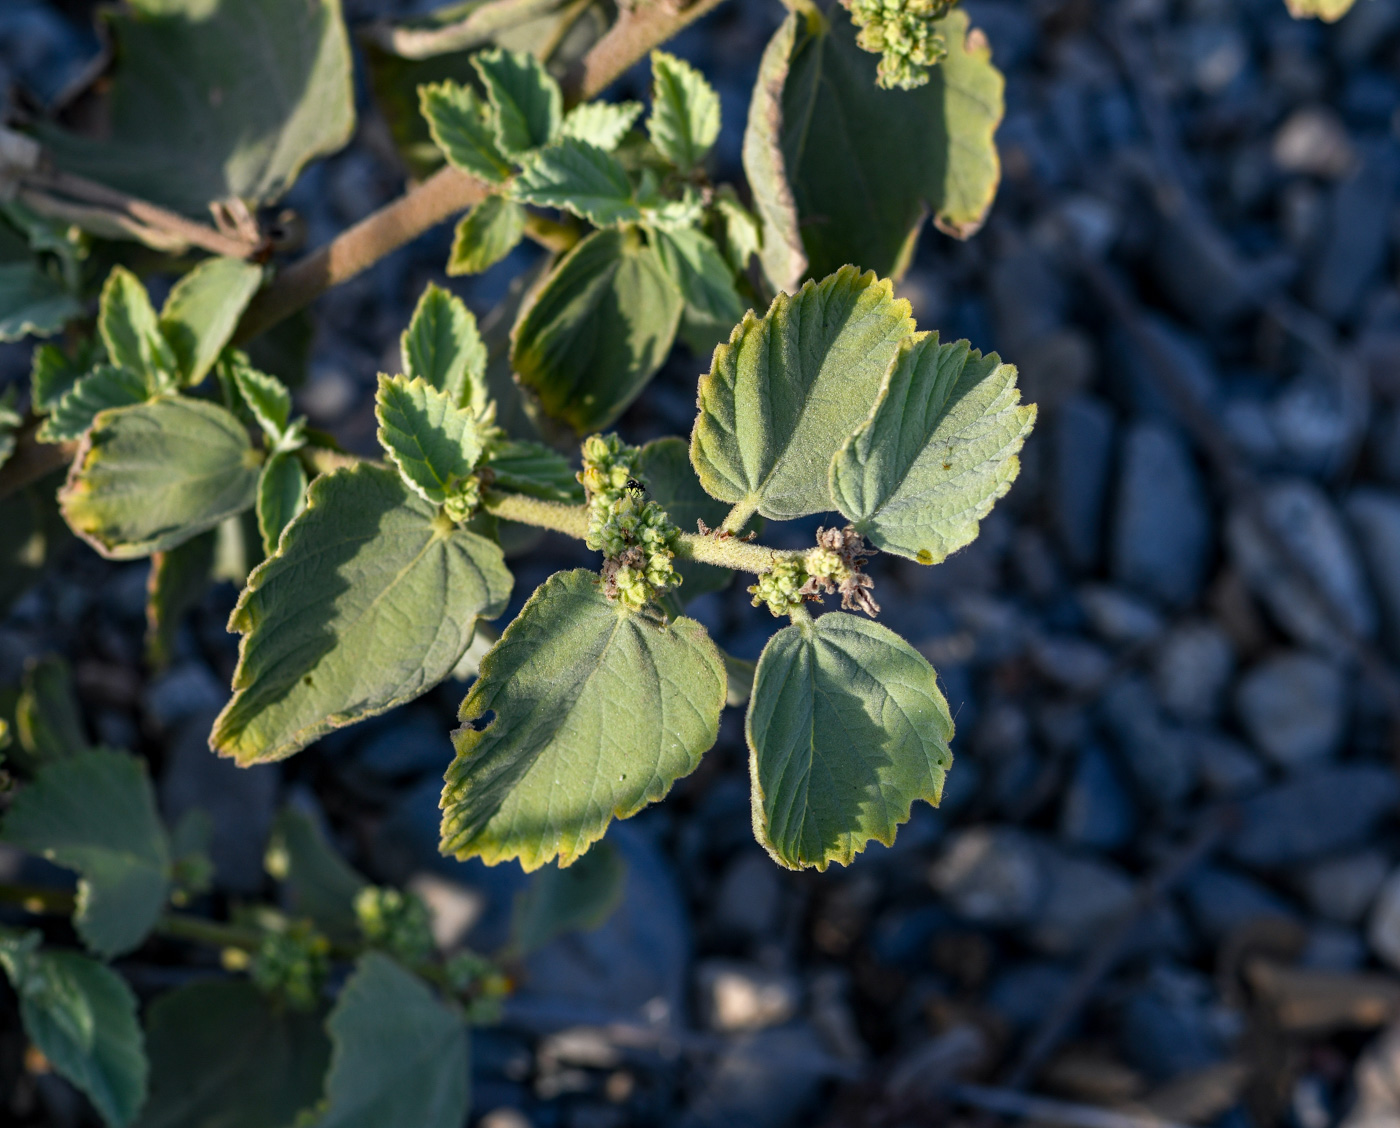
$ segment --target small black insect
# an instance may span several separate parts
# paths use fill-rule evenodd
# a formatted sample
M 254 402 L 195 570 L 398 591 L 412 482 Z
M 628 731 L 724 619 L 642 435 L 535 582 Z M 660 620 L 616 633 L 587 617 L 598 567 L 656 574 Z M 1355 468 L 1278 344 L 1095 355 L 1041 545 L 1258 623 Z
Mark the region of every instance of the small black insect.
M 645 484 L 636 478 L 629 477 L 624 487 L 626 491 L 633 491 L 643 496 L 648 492 Z

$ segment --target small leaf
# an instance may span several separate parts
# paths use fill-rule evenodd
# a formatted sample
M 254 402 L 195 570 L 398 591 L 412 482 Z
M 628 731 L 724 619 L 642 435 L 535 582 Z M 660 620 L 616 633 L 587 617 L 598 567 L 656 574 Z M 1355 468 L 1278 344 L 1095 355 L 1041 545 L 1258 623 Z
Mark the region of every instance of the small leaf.
M 182 382 L 188 386 L 197 385 L 206 377 L 231 337 L 242 313 L 262 283 L 262 267 L 232 257 L 208 258 L 179 279 L 171 290 L 161 311 L 159 325 L 174 354 Z
M 270 556 L 275 552 L 282 531 L 305 507 L 305 496 L 308 484 L 305 470 L 295 453 L 283 451 L 273 454 L 264 465 L 259 479 L 256 512 L 265 553 Z
M 410 492 L 394 470 L 363 463 L 316 479 L 310 487 L 307 509 L 285 530 L 276 553 L 253 572 L 230 619 L 230 629 L 243 635 L 233 697 L 215 722 L 210 747 L 245 764 L 285 758 L 328 732 L 388 710 L 417 697 L 446 677 L 468 646 L 478 617 L 494 618 L 503 611 L 513 582 L 498 546 L 470 529 L 438 520 L 436 508 Z
M 519 204 L 500 196 L 491 195 L 477 205 L 458 222 L 446 270 L 451 276 L 481 273 L 502 260 L 517 246 L 523 236 L 526 214 Z
M 38 765 L 77 755 L 88 750 L 90 745 L 81 722 L 81 712 L 74 694 L 69 665 L 61 658 L 54 655 L 26 662 L 19 696 L 15 703 L 15 720 L 21 746 L 31 763 Z
M 227 359 L 224 371 L 231 376 L 238 393 L 237 397 L 253 416 L 271 444 L 275 444 L 286 432 L 290 418 L 292 399 L 289 389 L 276 377 L 253 368 L 241 354 L 235 354 Z
M 237 418 L 218 405 L 182 398 L 162 398 L 143 404 L 101 412 L 87 435 L 59 498 L 67 523 L 102 554 L 113 559 L 132 559 L 176 546 L 254 504 L 258 477 L 258 458 Z
M 490 397 L 485 378 L 488 355 L 474 316 L 461 299 L 430 282 L 424 291 L 401 341 L 401 349 L 404 374 L 410 378 L 419 377 L 450 396 L 454 404 L 481 413 Z
M 831 494 L 841 512 L 879 548 L 935 565 L 976 538 L 979 522 L 1007 490 L 1019 471 L 1018 453 L 1037 415 L 1034 406 L 1019 406 L 1015 367 L 1003 364 L 995 353 L 984 357 L 964 341 L 940 346 L 937 334 L 920 333 L 905 340 L 890 367 L 869 418 L 861 424 L 833 459 L 830 477 Z
M 951 756 L 952 721 L 932 667 L 913 647 L 884 626 L 850 614 L 835 612 L 782 629 L 770 639 L 757 665 L 747 719 L 754 832 L 776 862 L 788 868 L 815 867 L 823 871 L 832 860 L 847 866 L 872 838 L 889 846 L 917 798 L 938 805 Z
M 129 369 L 100 364 L 72 385 L 61 397 L 40 429 L 37 437 L 42 442 L 56 443 L 79 438 L 86 432 L 99 412 L 109 408 L 129 406 L 147 401 L 150 394 L 146 379 Z
M 469 1105 L 468 1029 L 461 1016 L 438 999 L 424 983 L 385 954 L 370 952 L 361 957 L 326 1023 L 334 1045 L 325 1091 L 325 1111 L 309 1121 L 308 1128 L 379 1128 L 391 1124 L 412 1125 L 416 1128 L 459 1128 L 466 1121 Z
M 136 1016 L 137 999 L 123 978 L 94 960 L 74 952 L 37 951 L 39 934 L 35 931 L 22 938 L 0 930 L 0 962 L 20 998 L 20 1014 L 26 1034 L 55 1071 L 86 1095 L 109 1126 L 121 1128 L 131 1122 L 145 1099 L 148 1071 L 144 1040 Z
M 462 859 L 477 855 L 490 864 L 514 858 L 529 872 L 554 859 L 567 867 L 601 837 L 612 818 L 627 818 L 665 795 L 676 780 L 690 773 L 715 740 L 725 693 L 725 672 L 718 651 L 699 623 L 681 617 L 661 626 L 607 601 L 596 573 L 581 570 L 555 574 L 536 591 L 483 662 L 480 675 L 458 712 L 465 725 L 453 734 L 458 754 L 444 777 L 441 849 Z M 484 729 L 472 726 L 489 712 L 496 716 Z
M 31 400 L 34 410 L 39 413 L 51 412 L 71 388 L 92 369 L 100 354 L 100 349 L 95 341 L 89 340 L 78 345 L 75 355 L 71 357 L 56 344 L 37 345 L 33 355 L 31 374 Z
M 743 164 L 762 229 L 760 265 L 772 291 L 791 292 L 800 284 L 808 266 L 800 229 L 797 206 L 789 180 L 788 160 L 782 145 L 784 90 L 800 18 L 791 14 L 778 28 L 763 53 L 751 98 L 742 151 Z
M 64 284 L 41 269 L 32 261 L 0 263 L 0 342 L 17 341 L 28 335 L 49 336 L 61 330 L 67 322 L 82 315 L 83 306 L 68 290 Z
M 832 457 L 869 411 L 900 341 L 915 331 L 907 302 L 894 299 L 891 283 L 848 266 L 818 283 L 807 282 L 795 297 L 780 293 L 762 319 L 748 312 L 727 343 L 716 348 L 710 372 L 699 380 L 700 410 L 692 436 L 691 457 L 706 491 L 722 501 L 753 504 L 766 517 L 789 519 L 833 509 L 826 479 Z
M 266 857 L 267 871 L 282 884 L 283 902 L 290 914 L 311 919 L 319 929 L 334 940 L 352 942 L 359 939 L 359 923 L 354 907 L 355 897 L 368 882 L 351 868 L 325 839 L 316 823 L 304 813 L 288 806 L 277 816 L 269 842 Z
M 102 289 L 99 305 L 98 327 L 112 364 L 126 369 L 144 378 L 150 391 L 154 391 L 176 376 L 177 366 L 173 351 L 160 330 L 156 313 L 142 284 L 126 267 L 113 267 Z
M 669 353 L 682 310 L 681 298 L 653 250 L 631 232 L 604 229 L 584 238 L 560 261 L 515 326 L 510 361 L 521 382 L 535 392 L 546 412 L 572 425 L 581 435 L 607 426 L 635 399 Z
M 168 551 L 153 553 L 147 587 L 146 630 L 146 650 L 149 663 L 158 668 L 167 665 L 173 656 L 176 631 L 185 614 L 198 605 L 213 580 L 217 531 L 210 530 Z
M 451 398 L 419 377 L 410 379 L 380 375 L 376 400 L 377 438 L 410 487 L 427 501 L 440 504 L 459 494 L 462 482 L 472 473 L 483 452 L 483 439 L 476 415 L 455 406 Z
M 451 165 L 492 184 L 503 184 L 514 170 L 497 146 L 488 108 L 473 89 L 448 81 L 419 87 L 420 109 L 428 124 L 431 136 Z
M 515 900 L 512 913 L 510 951 L 517 956 L 525 956 L 543 947 L 565 932 L 591 930 L 603 924 L 617 908 L 622 898 L 627 871 L 625 862 L 616 848 L 603 840 L 574 864 L 563 869 L 554 863 L 543 867 Z
M 492 108 L 497 145 L 508 156 L 518 158 L 557 139 L 561 128 L 562 110 L 562 94 L 558 85 L 533 55 L 496 48 L 475 54 L 471 61 L 483 84 Z
M 750 259 L 761 251 L 762 243 L 758 219 L 738 200 L 730 185 L 720 185 L 712 205 L 713 213 L 718 219 L 719 232 L 717 237 L 723 247 L 725 256 L 734 272 L 741 274 L 747 271 Z
M 617 158 L 602 149 L 580 140 L 567 138 L 534 154 L 512 186 L 513 197 L 524 204 L 565 209 L 599 227 L 635 222 L 641 219 L 642 211 L 634 196 L 627 172 Z
M 651 55 L 653 79 L 651 115 L 647 123 L 652 142 L 670 163 L 686 172 L 702 162 L 720 132 L 720 103 L 718 95 L 699 71 L 672 55 L 656 50 Z
M 151 1066 L 151 1092 L 137 1128 L 290 1128 L 319 1098 L 331 1050 L 318 1016 L 274 1005 L 246 980 L 204 980 L 158 995 L 147 1012 L 147 1045 Z
M 4 821 L 4 840 L 82 874 L 74 923 L 88 948 L 108 959 L 140 946 L 164 908 L 168 892 L 170 857 L 165 831 L 156 812 L 154 795 L 143 760 L 121 753 L 93 749 L 43 765 L 32 784 L 19 792 Z
M 697 521 L 704 521 L 708 527 L 718 528 L 729 510 L 725 504 L 710 497 L 701 485 L 690 463 L 686 441 L 677 437 L 667 437 L 650 442 L 643 447 L 637 468 L 641 481 L 646 485 L 649 498 L 656 501 L 682 532 L 697 532 Z M 674 593 L 683 603 L 705 592 L 724 590 L 733 578 L 732 570 L 678 558 L 673 564 L 683 578 L 682 586 Z
M 591 102 L 576 106 L 565 116 L 560 135 L 565 138 L 574 138 L 609 152 L 615 149 L 640 115 L 644 107 L 638 102 L 617 103 Z
M 732 269 L 709 237 L 695 228 L 681 228 L 673 231 L 656 231 L 654 244 L 664 266 L 684 298 L 685 308 L 681 322 L 680 335 L 692 352 L 701 357 L 711 352 L 720 341 L 726 340 L 746 311 L 746 304 L 735 289 Z
M 533 441 L 507 440 L 493 446 L 483 465 L 492 471 L 496 488 L 544 499 L 580 505 L 584 499 L 584 492 L 569 461 L 552 448 Z

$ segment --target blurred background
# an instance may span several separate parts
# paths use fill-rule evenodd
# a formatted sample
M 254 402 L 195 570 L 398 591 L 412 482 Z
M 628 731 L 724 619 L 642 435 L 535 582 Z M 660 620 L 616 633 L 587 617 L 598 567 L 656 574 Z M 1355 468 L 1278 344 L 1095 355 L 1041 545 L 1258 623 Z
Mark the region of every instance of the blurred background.
M 923 327 L 1002 353 L 1041 412 L 1018 481 L 971 546 L 935 569 L 882 558 L 871 566 L 888 620 L 937 667 L 956 720 L 955 761 L 941 810 L 919 805 L 895 843 L 823 874 L 780 871 L 753 841 L 741 714 L 726 712 L 719 744 L 665 802 L 608 833 L 628 872 L 621 904 L 599 928 L 552 942 L 529 959 L 499 1026 L 473 1033 L 473 1118 L 489 1128 L 994 1124 L 1000 1116 L 1097 1128 L 1138 1123 L 1367 1128 L 1400 1125 L 1400 959 L 1400 309 L 1395 248 L 1400 234 L 1400 0 L 1362 0 L 1336 25 L 1291 19 L 1281 0 L 966 0 L 1007 80 L 1000 192 L 983 231 L 962 243 L 929 228 L 900 290 Z M 27 661 L 54 654 L 68 662 L 92 739 L 151 757 L 164 811 L 210 810 L 220 891 L 234 897 L 262 889 L 264 836 L 284 803 L 310 814 L 363 872 L 419 891 L 453 939 L 488 952 L 503 940 L 520 869 L 455 863 L 437 855 L 438 795 L 462 683 L 450 681 L 409 707 L 330 736 L 284 765 L 242 771 L 210 755 L 204 742 L 236 661 L 232 584 L 213 589 L 179 632 L 171 665 L 155 675 L 142 663 L 147 564 L 110 564 L 81 549 L 67 554 L 0 617 L 0 685 L 18 684 Z M 426 281 L 443 278 L 452 229 L 443 225 L 315 304 L 298 408 L 356 450 L 372 449 L 374 375 L 398 369 L 398 338 Z M 33 117 L 81 79 L 100 51 L 92 4 L 77 0 L 0 2 L 0 102 L 11 117 Z M 308 168 L 286 200 L 314 247 L 400 193 L 407 173 L 372 98 L 357 42 L 358 130 L 349 148 Z M 736 181 L 748 97 L 763 46 L 784 12 L 777 0 L 731 0 L 671 44 L 719 88 L 725 115 L 714 178 Z M 709 363 L 682 349 L 616 428 L 631 442 L 691 430 L 697 376 Z M 773 626 L 739 585 L 689 605 L 725 649 L 755 659 Z M 0 1123 L 87 1125 L 81 1100 L 51 1075 Z M 517 560 L 516 609 L 553 570 L 596 563 L 579 544 L 550 536 Z M 485 275 L 448 284 L 484 316 L 538 252 L 526 245 Z M 163 988 L 204 972 L 134 957 L 119 965 L 139 990 Z M 351 29 L 432 6 L 345 0 Z M 0 347 L 0 386 L 28 380 L 31 343 Z M 0 1009 L 0 1058 L 11 1071 L 24 1044 L 15 1013 Z M 645 99 L 645 65 L 608 94 Z M 13 879 L 19 856 L 0 850 L 0 870 Z

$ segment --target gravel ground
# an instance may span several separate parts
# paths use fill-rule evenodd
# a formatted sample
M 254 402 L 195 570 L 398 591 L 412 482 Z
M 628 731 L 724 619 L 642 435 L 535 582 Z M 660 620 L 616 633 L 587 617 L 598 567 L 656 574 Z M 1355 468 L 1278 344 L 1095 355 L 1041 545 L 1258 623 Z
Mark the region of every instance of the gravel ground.
M 1400 1123 L 1400 940 L 1400 358 L 1400 294 L 1395 290 L 1400 170 L 1400 0 L 1364 0 L 1336 27 L 1292 21 L 1279 0 L 967 0 L 1007 77 L 1003 188 L 984 231 L 963 244 L 930 230 L 902 287 L 921 325 L 1002 352 L 1042 412 L 1016 484 L 972 546 L 935 569 L 882 558 L 872 568 L 888 616 L 937 666 L 956 718 L 955 763 L 941 810 L 920 806 L 895 843 L 824 874 L 779 871 L 752 840 L 741 716 L 726 713 L 718 746 L 666 802 L 608 833 L 629 864 L 622 906 L 599 930 L 559 940 L 533 958 L 500 1026 L 474 1034 L 474 1115 L 491 1128 L 988 1124 L 974 1108 L 995 1101 L 1045 1122 L 1080 1124 L 1094 1104 L 1190 1125 L 1376 1128 Z M 166 810 L 211 809 L 221 887 L 234 896 L 262 889 L 260 834 L 284 802 L 317 814 L 353 861 L 376 878 L 413 883 L 472 946 L 499 944 L 520 872 L 445 861 L 436 853 L 437 796 L 461 684 L 450 682 L 400 712 L 336 734 L 281 766 L 239 772 L 203 747 L 236 658 L 230 585 L 212 590 L 181 631 L 173 665 L 153 675 L 140 659 L 146 565 L 108 563 L 76 550 L 0 620 L 0 685 L 15 683 L 27 658 L 55 652 L 70 661 L 94 738 L 151 755 Z M 426 280 L 441 279 L 451 232 L 441 228 L 321 300 L 301 409 L 360 449 L 373 441 L 372 389 Z M 675 50 L 705 68 L 724 100 L 719 174 L 735 178 L 748 91 L 779 4 L 736 0 L 676 40 Z M 309 170 L 290 196 L 316 245 L 397 194 L 403 179 L 376 119 L 366 114 L 352 146 Z M 50 98 L 96 48 L 79 6 L 9 0 L 0 7 L 0 75 Z M 698 359 L 678 353 L 618 429 L 630 440 L 690 432 Z M 726 650 L 754 659 L 773 626 L 739 586 L 691 605 Z M 550 537 L 518 560 L 515 608 L 552 571 L 591 562 L 580 546 Z M 485 276 L 451 286 L 483 315 L 532 258 L 524 249 Z M 49 1078 L 27 1123 L 88 1124 L 72 1093 Z M 129 962 L 143 991 L 203 973 L 199 968 Z M 0 382 L 27 375 L 27 346 L 0 351 Z M 392 4 L 346 2 L 352 21 L 392 11 Z M 1030 1093 L 1065 1103 L 1054 1110 L 1024 1105 Z

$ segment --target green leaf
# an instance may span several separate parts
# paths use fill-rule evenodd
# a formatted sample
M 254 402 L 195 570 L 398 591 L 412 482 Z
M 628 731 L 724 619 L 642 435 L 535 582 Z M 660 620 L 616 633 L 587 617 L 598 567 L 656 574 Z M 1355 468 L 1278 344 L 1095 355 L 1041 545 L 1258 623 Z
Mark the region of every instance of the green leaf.
M 40 428 L 37 437 L 41 442 L 54 443 L 79 438 L 87 431 L 100 411 L 110 408 L 128 406 L 145 402 L 151 394 L 145 378 L 129 369 L 102 364 L 81 378 L 64 393 Z
M 329 731 L 383 712 L 421 695 L 448 675 L 469 644 L 477 617 L 494 618 L 503 611 L 513 581 L 496 543 L 438 517 L 436 508 L 409 491 L 395 471 L 365 463 L 316 478 L 310 489 L 307 509 L 284 531 L 277 553 L 253 572 L 230 619 L 230 629 L 243 635 L 232 699 L 215 722 L 210 747 L 245 764 L 285 758 Z
M 758 220 L 737 198 L 732 187 L 728 185 L 720 185 L 712 205 L 713 213 L 718 221 L 717 237 L 722 245 L 726 259 L 735 273 L 742 274 L 747 271 L 749 262 L 754 255 L 759 254 L 762 247 L 762 239 Z
M 563 869 L 554 863 L 543 867 L 515 900 L 512 913 L 510 951 L 517 956 L 525 956 L 543 947 L 565 932 L 593 930 L 605 922 L 617 908 L 622 898 L 626 875 L 626 864 L 619 852 L 608 841 L 601 841 L 574 864 Z
M 147 403 L 100 412 L 86 437 L 60 496 L 61 509 L 71 528 L 109 559 L 131 559 L 174 547 L 254 504 L 258 477 L 258 457 L 237 417 L 218 405 L 182 398 L 160 398 Z
M 269 556 L 274 553 L 283 530 L 306 506 L 307 476 L 299 458 L 293 452 L 279 452 L 272 455 L 263 467 L 259 480 L 256 507 L 257 520 L 265 552 Z
M 920 333 L 903 341 L 869 415 L 833 459 L 830 475 L 831 495 L 841 512 L 879 548 L 935 565 L 976 538 L 979 524 L 1019 473 L 1018 453 L 1035 420 L 1035 406 L 1020 406 L 1014 366 L 1003 364 L 995 353 L 984 356 L 965 341 L 940 345 L 937 334 Z
M 74 694 L 70 670 L 67 663 L 58 656 L 46 656 L 26 663 L 19 696 L 15 705 L 15 719 L 21 746 L 32 764 L 41 764 L 77 755 L 88 750 L 90 745 L 81 723 L 81 712 Z
M 696 228 L 681 228 L 673 231 L 657 230 L 654 237 L 654 244 L 664 266 L 684 298 L 685 305 L 679 333 L 692 352 L 701 357 L 711 352 L 719 342 L 726 340 L 746 311 L 746 304 L 735 288 L 732 269 L 711 239 Z
M 981 227 L 1001 175 L 993 137 L 1003 113 L 1003 80 L 982 37 L 969 38 L 967 14 L 957 9 L 935 22 L 949 55 L 930 71 L 928 84 L 911 91 L 879 89 L 876 85 L 877 56 L 860 48 L 847 11 L 833 4 L 821 22 L 790 15 L 769 47 L 777 47 L 767 78 L 785 71 L 780 110 L 751 115 L 749 127 L 765 136 L 745 139 L 746 168 L 758 202 L 765 198 L 757 183 L 775 174 L 771 162 L 748 166 L 750 150 L 757 157 L 779 146 L 801 226 L 802 241 L 814 276 L 820 277 L 849 262 L 895 277 L 906 267 L 924 217 L 931 212 L 942 231 L 964 238 Z M 782 58 L 781 44 L 793 44 Z
M 869 411 L 899 343 L 915 331 L 907 302 L 894 299 L 891 283 L 848 266 L 818 283 L 809 282 L 794 296 L 780 294 L 762 319 L 748 312 L 727 343 L 716 348 L 710 372 L 699 380 L 700 410 L 692 437 L 691 457 L 705 490 L 722 501 L 751 505 L 768 518 L 789 519 L 833 509 L 826 478 L 832 457 Z
M 526 214 L 519 204 L 500 196 L 493 195 L 486 198 L 458 222 L 446 270 L 450 276 L 481 273 L 502 260 L 517 246 L 523 236 Z
M 15 408 L 18 391 L 17 386 L 12 384 L 0 394 L 0 468 L 8 460 L 14 449 L 16 442 L 16 433 L 24 421 L 23 417 Z
M 518 158 L 557 139 L 562 124 L 562 94 L 558 85 L 537 58 L 525 52 L 510 52 L 497 48 L 473 55 L 472 63 L 482 82 L 491 105 L 496 142 L 506 156 Z
M 178 280 L 167 297 L 160 315 L 159 327 L 174 353 L 182 383 L 188 386 L 197 385 L 206 377 L 231 337 L 243 311 L 261 285 L 263 275 L 261 266 L 232 258 L 208 258 Z
M 642 210 L 635 198 L 627 171 L 616 157 L 602 149 L 581 140 L 567 138 L 532 155 L 512 187 L 513 198 L 525 204 L 565 209 L 599 227 L 636 222 L 642 218 Z
M 655 49 L 651 54 L 653 80 L 652 95 L 652 112 L 648 120 L 648 128 L 652 141 L 667 160 L 682 171 L 687 171 L 701 163 L 717 138 L 720 128 L 720 103 L 718 95 L 699 71 L 674 56 Z
M 1325 22 L 1335 22 L 1350 11 L 1356 0 L 1285 0 L 1290 14 L 1295 18 L 1319 18 Z
M 227 367 L 220 370 L 232 376 L 238 394 L 236 398 L 246 407 L 271 444 L 275 444 L 286 432 L 290 418 L 292 399 L 289 389 L 276 377 L 253 368 L 241 354 L 235 354 L 226 361 Z
M 271 203 L 289 188 L 306 162 L 341 148 L 355 127 L 350 48 L 338 0 L 306 0 L 292 5 L 280 0 L 147 0 L 106 16 L 115 40 L 116 67 L 107 97 L 95 108 L 107 127 L 102 139 L 82 137 L 50 126 L 40 136 L 60 168 L 207 221 L 209 203 L 237 196 L 254 208 Z
M 505 490 L 544 499 L 580 505 L 584 500 L 584 492 L 570 463 L 563 455 L 543 444 L 531 441 L 507 440 L 493 446 L 483 465 L 494 473 L 494 486 Z
M 168 551 L 153 553 L 147 587 L 146 630 L 146 647 L 148 662 L 155 667 L 164 667 L 173 657 L 176 632 L 183 617 L 200 602 L 212 581 L 218 531 L 210 530 Z
M 711 528 L 718 528 L 729 510 L 725 504 L 710 497 L 701 485 L 690 463 L 686 441 L 674 436 L 651 441 L 643 447 L 637 468 L 641 481 L 646 485 L 649 498 L 656 501 L 682 532 L 696 532 L 700 520 Z M 732 570 L 678 558 L 673 564 L 684 580 L 675 594 L 684 602 L 706 592 L 724 590 L 733 578 Z
M 107 958 L 136 949 L 150 932 L 166 903 L 171 859 L 165 832 L 157 814 L 153 792 L 143 761 L 123 753 L 93 749 L 42 765 L 33 783 L 19 792 L 4 821 L 4 841 L 81 873 L 75 924 L 87 947 Z
M 390 377 L 380 374 L 376 399 L 377 438 L 410 487 L 426 500 L 439 505 L 459 495 L 464 480 L 471 475 L 481 457 L 484 445 L 478 418 L 469 411 L 455 406 L 451 397 L 420 378 Z
M 34 262 L 0 262 L 0 342 L 17 341 L 28 335 L 49 336 L 60 331 L 67 322 L 82 315 L 83 307 L 62 282 L 48 274 Z
M 668 356 L 682 310 L 682 299 L 654 251 L 631 232 L 604 229 L 584 238 L 559 262 L 513 330 L 511 363 L 521 382 L 534 391 L 547 413 L 570 424 L 581 434 L 607 427 L 636 397 Z
M 503 184 L 514 170 L 497 147 L 489 109 L 471 88 L 452 81 L 423 85 L 419 89 L 420 107 L 434 141 L 451 165 L 490 183 Z
M 354 907 L 355 897 L 367 884 L 365 879 L 348 865 L 323 837 L 317 825 L 305 813 L 288 806 L 278 816 L 273 827 L 265 859 L 267 871 L 281 883 L 284 903 L 290 914 L 311 919 L 319 929 L 334 940 L 352 942 L 360 938 L 359 922 Z
M 478 330 L 476 319 L 461 299 L 430 282 L 421 297 L 408 328 L 402 336 L 401 349 L 404 374 L 410 378 L 418 377 L 449 395 L 457 406 L 470 408 L 479 415 L 484 410 L 489 396 L 485 379 L 488 352 Z
M 641 114 L 643 106 L 636 102 L 615 103 L 591 102 L 576 106 L 565 116 L 560 135 L 565 138 L 573 138 L 609 152 L 614 150 Z
M 788 178 L 788 162 L 782 147 L 783 94 L 798 26 L 804 21 L 792 14 L 779 26 L 763 53 L 751 98 L 741 157 L 761 227 L 760 265 L 772 291 L 789 293 L 798 287 L 808 266 L 799 225 L 797 206 Z
M 752 792 L 753 823 L 756 836 L 775 861 L 788 868 L 814 867 L 823 871 L 832 860 L 847 866 L 872 838 L 889 846 L 917 798 L 938 805 L 951 756 L 952 721 L 932 667 L 913 647 L 884 626 L 850 614 L 833 612 L 783 629 L 771 638 L 758 662 L 746 724 Z
M 36 347 L 33 355 L 31 371 L 31 400 L 34 411 L 44 414 L 52 411 L 75 383 L 93 368 L 98 350 L 95 343 L 90 340 L 80 344 L 72 358 L 59 345 L 45 344 Z
M 595 573 L 581 570 L 556 574 L 539 587 L 482 663 L 481 673 L 458 712 L 465 725 L 454 733 L 457 754 L 444 779 L 441 849 L 462 859 L 477 855 L 490 864 L 514 858 L 529 872 L 557 858 L 564 867 L 581 857 L 614 818 L 627 818 L 664 796 L 676 780 L 692 772 L 715 739 L 725 695 L 725 671 L 718 651 L 698 622 L 680 617 L 663 626 L 608 602 Z M 496 715 L 484 728 L 473 727 L 489 711 Z
M 425 984 L 386 955 L 370 952 L 361 957 L 326 1023 L 334 1045 L 326 1086 L 326 1110 L 310 1122 L 308 1128 L 379 1128 L 391 1124 L 412 1125 L 416 1128 L 459 1128 L 466 1121 L 469 1105 L 468 1029 L 461 1016 L 438 999 Z
M 126 268 L 117 265 L 109 274 L 100 296 L 98 326 L 111 363 L 143 377 L 152 392 L 175 377 L 177 365 L 173 351 L 160 329 L 156 313 L 141 282 Z
M 120 1128 L 131 1122 L 145 1099 L 148 1070 L 144 1042 L 136 1014 L 137 998 L 121 977 L 100 963 L 74 952 L 38 951 L 39 935 L 36 931 L 17 939 L 13 933 L 0 932 L 0 962 L 19 996 L 21 1019 L 29 1039 L 56 1070 L 89 1098 L 107 1124 Z
M 214 980 L 195 983 L 158 995 L 147 1013 L 147 1044 L 151 1065 L 151 1094 L 138 1123 L 140 1128 L 289 1128 L 318 1101 L 331 1050 L 317 1015 L 275 1006 L 246 980 Z

